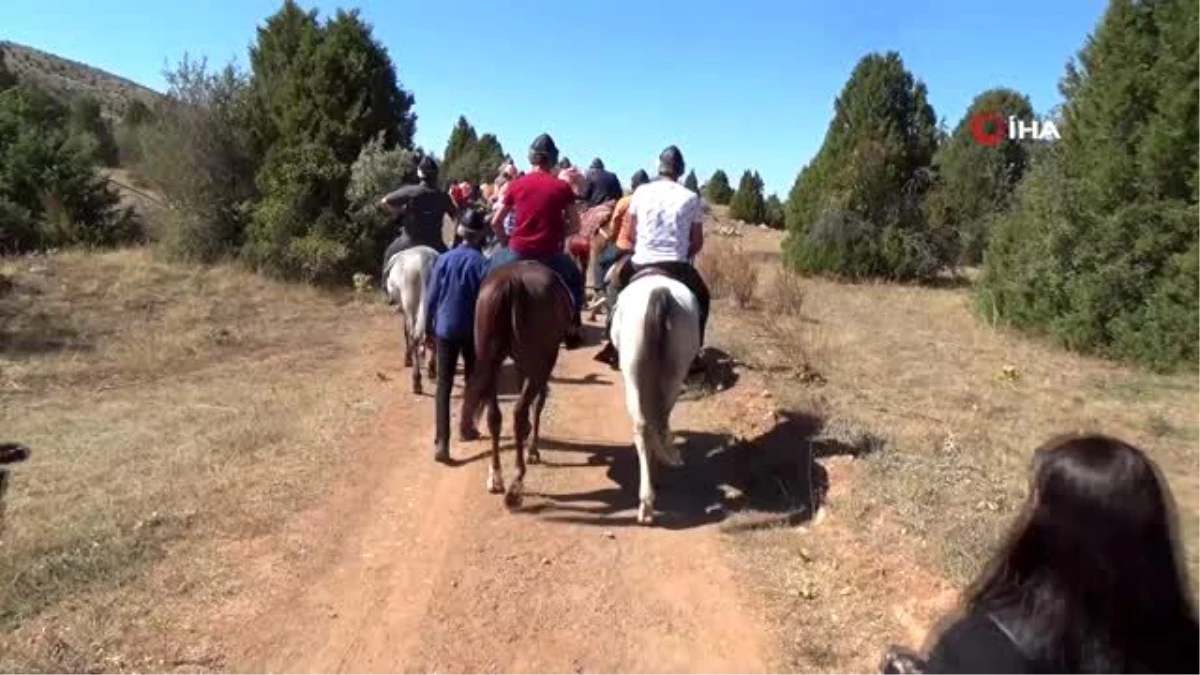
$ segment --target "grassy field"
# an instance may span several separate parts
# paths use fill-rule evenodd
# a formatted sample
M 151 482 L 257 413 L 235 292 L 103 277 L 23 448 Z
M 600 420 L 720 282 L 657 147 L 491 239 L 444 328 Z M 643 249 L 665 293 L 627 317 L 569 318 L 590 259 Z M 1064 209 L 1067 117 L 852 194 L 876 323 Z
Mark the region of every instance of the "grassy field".
M 791 277 L 778 271 L 780 233 L 746 227 L 733 237 L 712 236 L 699 264 L 719 283 L 711 338 L 764 379 L 776 407 L 805 413 L 821 421 L 830 433 L 878 439 L 866 456 L 819 459 L 830 476 L 828 511 L 842 526 L 770 531 L 739 538 L 785 624 L 784 638 L 799 636 L 787 667 L 795 669 L 873 668 L 882 649 L 879 638 L 914 617 L 888 615 L 888 598 L 940 597 L 942 606 L 978 571 L 1025 498 L 1032 449 L 1057 432 L 1099 429 L 1145 448 L 1166 474 L 1178 505 L 1189 565 L 1194 574 L 1198 561 L 1197 410 L 1200 403 L 1194 371 L 1172 376 L 1151 375 L 1133 368 L 1074 355 L 1027 337 L 992 329 L 971 313 L 968 281 L 935 288 L 873 284 L 849 285 Z
M 233 267 L 183 268 L 157 259 L 147 249 L 95 254 L 72 253 L 0 260 L 0 424 L 4 438 L 28 443 L 34 456 L 13 471 L 0 569 L 0 671 L 161 670 L 195 665 L 206 670 L 220 666 L 203 653 L 204 609 L 230 593 L 237 577 L 220 554 L 220 543 L 254 536 L 288 515 L 322 489 L 323 478 L 335 475 L 343 451 L 335 442 L 369 418 L 378 405 L 375 377 L 355 365 L 365 342 L 395 338 L 374 322 L 391 319 L 377 301 L 270 282 Z

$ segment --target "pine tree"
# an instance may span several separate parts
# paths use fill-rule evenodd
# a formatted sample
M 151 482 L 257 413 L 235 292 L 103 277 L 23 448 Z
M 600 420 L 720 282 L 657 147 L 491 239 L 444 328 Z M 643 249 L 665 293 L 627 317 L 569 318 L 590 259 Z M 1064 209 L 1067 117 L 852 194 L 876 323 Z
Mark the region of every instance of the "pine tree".
M 764 221 L 765 211 L 764 199 L 762 194 L 763 184 L 757 173 L 746 170 L 739 181 L 739 185 L 730 202 L 730 216 L 748 223 L 756 224 Z
M 869 55 L 859 61 L 835 103 L 835 112 L 819 152 L 798 176 L 789 195 L 785 211 L 789 234 L 785 242 L 785 259 L 794 269 L 854 278 L 871 277 L 906 279 L 934 276 L 945 263 L 943 247 L 928 230 L 923 211 L 923 200 L 932 183 L 931 163 L 938 136 L 937 120 L 923 84 L 907 71 L 897 52 Z
M 700 188 L 694 170 L 689 170 L 689 171 L 685 179 L 684 186 L 693 192 L 700 194 Z
M 999 88 L 985 91 L 977 96 L 935 157 L 939 178 L 940 206 L 946 210 L 947 225 L 958 231 L 961 264 L 976 265 L 982 261 L 989 224 L 996 217 L 1007 211 L 1028 165 L 1030 145 L 1039 142 L 1034 140 L 1005 140 L 995 146 L 986 146 L 979 142 L 972 133 L 971 120 L 981 113 L 996 113 L 1006 118 L 1013 116 L 1023 121 L 1033 117 L 1033 108 L 1027 96 L 1010 89 Z
M 443 161 L 447 167 L 454 164 L 459 158 L 472 150 L 478 142 L 476 130 L 467 120 L 464 116 L 460 116 L 450 134 L 443 156 Z M 444 172 L 448 175 L 448 171 Z
M 764 206 L 764 221 L 771 229 L 783 229 L 785 222 L 785 218 L 784 205 L 777 195 L 773 193 L 766 200 Z
M 729 183 L 728 177 L 723 170 L 717 169 L 705 186 L 705 198 L 711 203 L 719 205 L 725 205 L 729 204 L 734 192 Z
M 1200 260 L 1197 242 L 1197 96 L 1197 4 L 1188 0 L 1112 0 L 1097 28 L 1066 72 L 1060 87 L 1064 96 L 1059 142 L 1034 162 L 1011 212 L 994 225 L 977 294 L 979 309 L 990 319 L 1050 335 L 1069 348 L 1112 357 L 1133 359 L 1164 370 L 1180 362 L 1195 363 L 1200 339 L 1200 303 L 1197 296 Z

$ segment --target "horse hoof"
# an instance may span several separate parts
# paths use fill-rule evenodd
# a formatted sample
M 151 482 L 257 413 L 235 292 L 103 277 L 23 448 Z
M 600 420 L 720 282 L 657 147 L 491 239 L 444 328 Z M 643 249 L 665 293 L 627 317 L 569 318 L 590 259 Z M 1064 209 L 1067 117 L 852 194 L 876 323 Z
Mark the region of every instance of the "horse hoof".
M 654 524 L 654 519 L 653 508 L 643 503 L 639 507 L 637 518 L 638 524 L 649 526 Z
M 511 510 L 519 508 L 521 506 L 523 497 L 521 493 L 510 488 L 505 494 L 504 501 L 506 507 Z
M 527 458 L 527 462 L 532 465 L 541 463 L 540 453 L 536 451 L 530 451 Z
M 472 428 L 464 428 L 459 431 L 459 440 L 462 442 L 470 442 L 478 440 L 482 437 L 481 433 L 476 429 Z
M 498 494 L 504 492 L 504 487 L 502 479 L 497 475 L 489 473 L 489 476 L 487 482 L 487 488 L 489 493 L 494 494 Z
M 414 385 L 413 389 L 413 393 L 416 395 L 423 395 L 423 387 L 420 385 Z

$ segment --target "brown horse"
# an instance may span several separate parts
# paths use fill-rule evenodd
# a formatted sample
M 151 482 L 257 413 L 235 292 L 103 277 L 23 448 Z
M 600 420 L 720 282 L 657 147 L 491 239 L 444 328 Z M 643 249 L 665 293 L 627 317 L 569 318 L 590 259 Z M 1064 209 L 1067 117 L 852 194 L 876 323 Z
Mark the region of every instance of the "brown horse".
M 516 440 L 516 475 L 505 496 L 505 503 L 510 508 L 520 506 L 526 469 L 526 442 L 533 433 L 528 449 L 530 463 L 539 463 L 540 418 L 549 392 L 548 381 L 558 358 L 559 348 L 572 321 L 571 299 L 565 285 L 549 267 L 535 261 L 520 261 L 501 266 L 490 272 L 481 285 L 476 307 L 475 326 L 476 365 L 464 396 L 461 418 L 464 438 L 478 437 L 477 424 L 483 404 L 487 404 L 487 421 L 492 440 L 491 464 L 487 484 L 490 493 L 504 492 L 499 453 L 502 418 L 498 395 L 499 366 L 509 357 L 515 362 L 521 393 L 514 409 L 514 432 Z M 533 409 L 532 430 L 530 420 L 531 405 Z

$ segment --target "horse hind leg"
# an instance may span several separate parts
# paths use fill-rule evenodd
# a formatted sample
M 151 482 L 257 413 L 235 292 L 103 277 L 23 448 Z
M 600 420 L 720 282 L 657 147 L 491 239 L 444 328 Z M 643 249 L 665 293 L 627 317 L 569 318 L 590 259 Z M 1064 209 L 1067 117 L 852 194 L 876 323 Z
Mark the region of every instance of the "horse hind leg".
M 413 367 L 412 342 L 412 338 L 408 323 L 408 319 L 406 315 L 401 315 L 404 345 L 404 367 Z
M 534 405 L 532 425 L 532 435 L 528 450 L 528 456 L 527 460 L 529 464 L 541 464 L 540 449 L 540 421 L 545 404 L 548 397 L 549 389 L 548 384 L 542 386 L 535 401 Z
M 413 393 L 419 395 L 423 394 L 423 390 L 420 365 L 421 361 L 421 344 L 419 339 L 411 339 L 409 346 L 409 359 L 410 363 L 416 362 L 411 367 L 412 389 Z
M 637 523 L 645 525 L 653 525 L 655 517 L 654 511 L 655 493 L 651 465 L 653 459 L 651 455 L 652 447 L 647 436 L 647 425 L 643 422 L 639 421 L 635 427 L 634 440 L 638 456 L 639 468 L 639 503 L 637 517 Z
M 491 464 L 489 468 L 487 486 L 489 493 L 498 494 L 505 491 L 500 460 L 500 434 L 502 426 L 502 415 L 497 394 L 494 385 L 484 393 L 487 400 L 487 421 L 492 440 Z
M 510 484 L 505 496 L 505 504 L 510 509 L 520 507 L 523 496 L 523 481 L 527 470 L 525 453 L 526 445 L 531 431 L 530 410 L 534 402 L 535 397 L 540 394 L 540 388 L 530 379 L 525 378 L 519 399 L 514 408 L 514 430 L 516 450 L 515 454 L 516 476 Z

